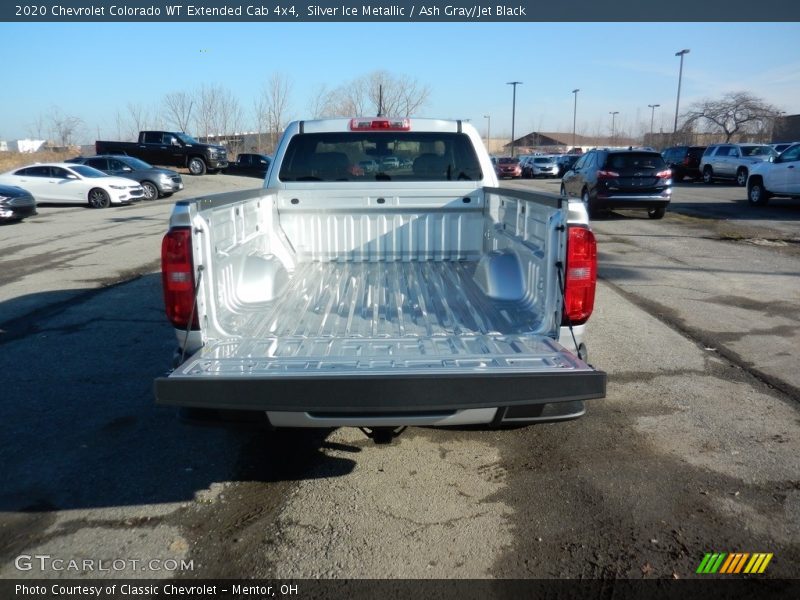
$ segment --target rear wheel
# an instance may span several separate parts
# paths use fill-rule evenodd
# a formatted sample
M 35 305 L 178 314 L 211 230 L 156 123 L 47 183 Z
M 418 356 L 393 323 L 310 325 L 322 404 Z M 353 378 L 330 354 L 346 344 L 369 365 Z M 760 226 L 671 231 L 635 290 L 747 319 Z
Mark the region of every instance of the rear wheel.
M 713 184 L 713 171 L 710 166 L 706 166 L 704 169 L 702 174 L 703 178 L 703 182 L 706 184 Z
M 767 204 L 770 195 L 764 187 L 762 179 L 756 179 L 749 182 L 748 187 L 748 200 L 751 205 L 761 206 Z
M 89 206 L 93 208 L 106 208 L 110 206 L 111 202 L 109 194 L 104 190 L 100 188 L 95 188 L 89 191 L 88 200 Z
M 662 219 L 664 216 L 666 211 L 666 207 L 662 206 L 648 209 L 648 217 L 651 219 Z
M 144 199 L 150 201 L 158 199 L 159 195 L 157 186 L 153 183 L 149 181 L 143 181 L 141 184 L 143 188 L 144 192 Z
M 593 205 L 588 189 L 584 189 L 581 198 L 583 203 L 586 208 L 587 212 L 590 217 L 594 217 L 596 213 L 595 207 Z
M 737 172 L 736 178 L 736 182 L 740 187 L 744 187 L 747 183 L 748 173 L 747 169 L 741 167 Z
M 199 176 L 205 174 L 207 169 L 206 164 L 202 158 L 197 157 L 193 157 L 189 160 L 188 167 L 191 174 Z

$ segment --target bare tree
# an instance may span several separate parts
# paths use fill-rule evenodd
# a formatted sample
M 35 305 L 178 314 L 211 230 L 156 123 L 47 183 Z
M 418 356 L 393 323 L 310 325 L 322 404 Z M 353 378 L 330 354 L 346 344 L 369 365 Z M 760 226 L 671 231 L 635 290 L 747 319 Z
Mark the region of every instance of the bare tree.
M 288 123 L 289 98 L 291 91 L 291 82 L 286 75 L 275 72 L 263 86 L 260 95 L 255 102 L 256 119 L 259 125 L 266 124 L 270 137 L 270 148 L 273 152 L 277 144 L 278 137 Z
M 406 117 L 413 115 L 426 104 L 430 95 L 430 87 L 420 84 L 417 80 L 405 75 L 396 76 L 386 71 L 379 70 L 357 78 L 329 92 L 322 86 L 312 100 L 311 106 L 314 111 L 329 116 L 356 116 L 379 115 Z
M 58 108 L 53 107 L 50 112 L 50 125 L 53 139 L 58 146 L 65 147 L 73 145 L 76 137 L 80 132 L 84 126 L 82 119 L 76 116 L 62 114 Z
M 726 143 L 730 141 L 733 136 L 740 133 L 758 135 L 770 130 L 775 120 L 780 114 L 779 108 L 748 92 L 729 92 L 719 99 L 714 100 L 708 99 L 694 103 L 683 115 L 684 127 L 694 125 L 704 129 L 709 132 L 724 134 Z
M 308 113 L 314 118 L 319 118 L 333 115 L 333 91 L 329 90 L 326 85 L 323 84 L 318 86 L 312 94 L 308 103 Z
M 34 121 L 28 124 L 26 129 L 29 136 L 34 139 L 41 140 L 45 135 L 47 125 L 45 117 L 43 114 L 39 114 Z
M 167 93 L 163 101 L 164 111 L 167 121 L 174 125 L 180 131 L 185 132 L 189 130 L 191 117 L 194 106 L 194 101 L 190 93 L 182 91 Z
M 148 124 L 150 120 L 148 109 L 141 103 L 134 103 L 130 102 L 127 104 L 128 118 L 128 122 L 127 139 L 134 140 L 138 138 L 138 134 L 140 131 L 148 129 Z
M 202 85 L 197 94 L 197 98 L 195 114 L 195 133 L 200 136 L 207 137 L 211 135 L 219 133 L 217 120 L 220 98 L 223 92 L 221 86 L 211 85 Z

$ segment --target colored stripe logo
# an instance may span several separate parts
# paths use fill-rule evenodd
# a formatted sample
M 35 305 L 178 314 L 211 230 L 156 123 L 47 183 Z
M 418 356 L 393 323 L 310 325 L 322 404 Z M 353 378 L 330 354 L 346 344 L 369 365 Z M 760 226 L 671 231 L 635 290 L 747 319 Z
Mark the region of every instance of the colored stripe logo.
M 773 557 L 773 553 L 706 553 L 696 571 L 697 574 L 759 574 L 764 573 L 769 563 Z

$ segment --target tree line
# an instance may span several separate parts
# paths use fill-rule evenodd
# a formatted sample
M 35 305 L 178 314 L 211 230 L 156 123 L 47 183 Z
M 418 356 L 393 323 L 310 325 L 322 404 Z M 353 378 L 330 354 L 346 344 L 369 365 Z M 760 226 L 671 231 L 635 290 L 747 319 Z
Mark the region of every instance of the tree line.
M 115 111 L 112 129 L 115 139 L 133 141 L 141 130 L 159 129 L 189 132 L 197 137 L 228 136 L 254 130 L 257 136 L 256 151 L 272 153 L 282 132 L 291 120 L 298 117 L 313 118 L 356 116 L 383 114 L 406 117 L 418 113 L 430 99 L 430 87 L 409 76 L 378 70 L 358 77 L 337 87 L 318 86 L 307 100 L 305 111 L 298 111 L 292 97 L 293 83 L 288 74 L 274 73 L 263 83 L 259 91 L 249 104 L 243 104 L 231 90 L 219 84 L 202 84 L 194 90 L 177 90 L 166 93 L 158 104 L 150 105 L 140 102 L 130 102 Z M 82 140 L 101 135 L 99 126 L 87 123 L 76 115 L 65 115 L 58 107 L 52 107 L 46 115 L 40 115 L 28 127 L 28 135 L 37 139 L 49 138 L 58 147 L 74 146 Z

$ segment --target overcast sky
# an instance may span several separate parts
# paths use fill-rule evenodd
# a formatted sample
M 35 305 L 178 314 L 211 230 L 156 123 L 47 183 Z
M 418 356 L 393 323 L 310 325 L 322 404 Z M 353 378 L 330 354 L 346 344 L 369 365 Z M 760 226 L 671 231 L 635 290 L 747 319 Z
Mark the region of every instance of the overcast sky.
M 322 83 L 332 88 L 377 69 L 414 77 L 431 88 L 430 100 L 418 116 L 470 119 L 484 135 L 489 114 L 493 135 L 510 134 L 512 90 L 505 82 L 518 79 L 516 131 L 572 131 L 573 89 L 578 88 L 577 133 L 607 133 L 611 125 L 610 111 L 617 111 L 616 131 L 637 134 L 651 122 L 649 104 L 660 104 L 655 113 L 655 129 L 671 130 L 675 111 L 679 61 L 674 52 L 688 47 L 692 52 L 685 56 L 681 108 L 699 99 L 739 90 L 751 91 L 790 114 L 800 113 L 800 23 L 629 23 L 619 24 L 581 23 L 461 23 L 453 24 L 307 23 L 293 24 L 259 23 L 0 23 L 0 54 L 3 58 L 3 92 L 0 96 L 0 141 L 29 137 L 31 124 L 56 108 L 63 114 L 80 117 L 86 125 L 79 142 L 116 136 L 115 114 L 124 114 L 129 103 L 146 105 L 155 112 L 167 92 L 196 90 L 202 83 L 220 85 L 232 91 L 250 118 L 255 95 L 274 72 L 284 73 L 291 81 L 290 116 L 308 118 L 309 98 Z

